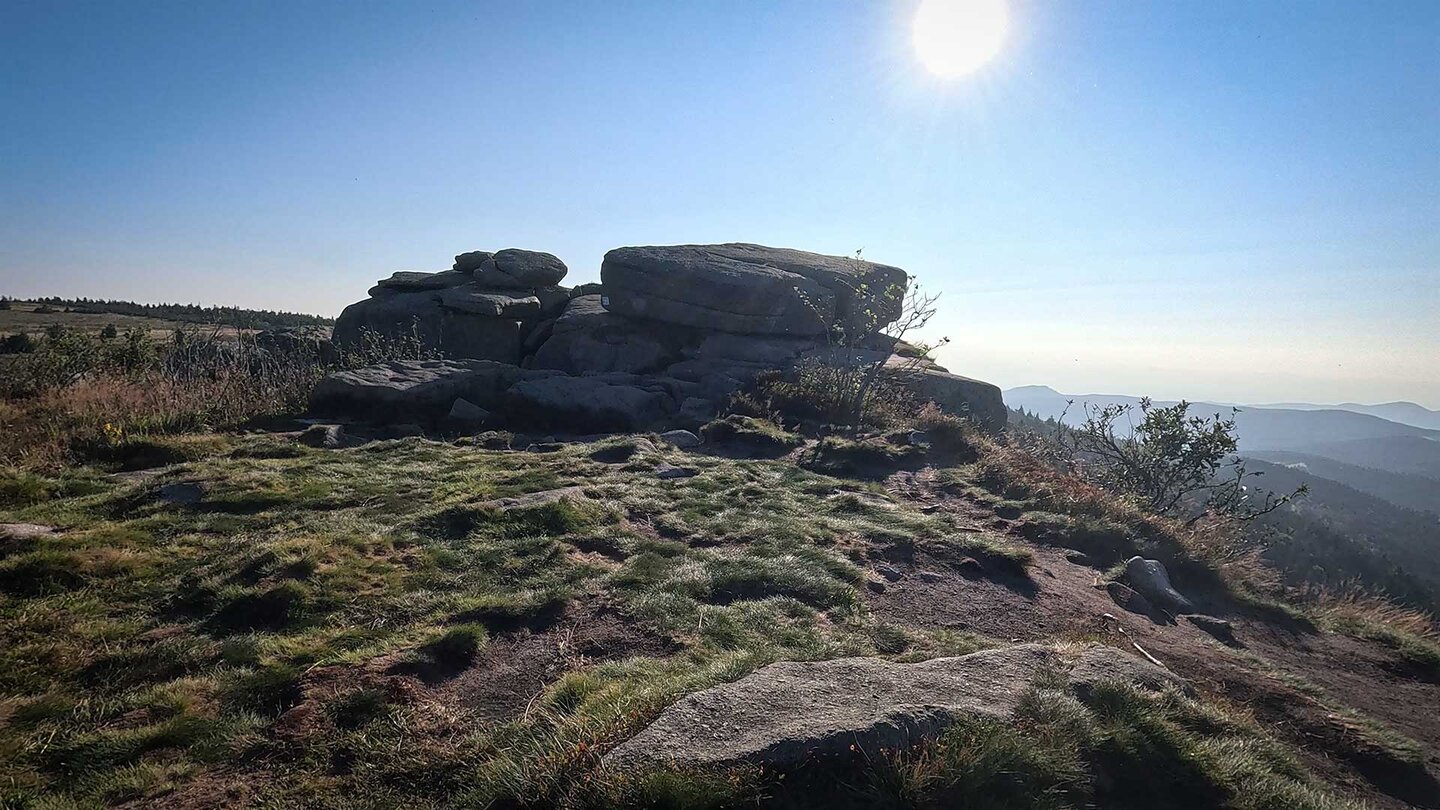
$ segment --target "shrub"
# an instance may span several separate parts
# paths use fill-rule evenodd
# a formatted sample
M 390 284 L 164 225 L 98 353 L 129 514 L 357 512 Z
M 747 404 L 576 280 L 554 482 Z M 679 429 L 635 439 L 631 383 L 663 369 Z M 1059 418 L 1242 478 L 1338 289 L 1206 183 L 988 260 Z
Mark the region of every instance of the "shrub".
M 1189 416 L 1189 403 L 1182 401 L 1171 407 L 1157 407 L 1144 397 L 1138 407 L 1142 420 L 1126 433 L 1116 428 L 1120 420 L 1132 418 L 1135 408 L 1128 404 L 1088 407 L 1083 425 L 1059 435 L 1071 445 L 1073 463 L 1083 475 L 1111 491 L 1136 498 L 1145 508 L 1158 514 L 1177 515 L 1183 512 L 1217 512 L 1248 520 L 1269 513 L 1306 491 L 1303 485 L 1293 494 L 1278 499 L 1267 494 L 1261 502 L 1254 502 L 1245 481 L 1259 473 L 1247 473 L 1242 459 L 1230 458 L 1237 447 L 1234 418 Z
M 873 289 L 864 281 L 849 292 L 856 305 L 835 315 L 826 325 L 827 348 L 795 371 L 797 390 L 814 406 L 827 411 L 826 422 L 859 428 L 868 425 L 884 427 L 882 415 L 875 412 L 877 404 L 893 401 L 898 395 L 895 381 L 922 367 L 932 347 L 905 344 L 906 335 L 922 329 L 935 314 L 938 296 L 924 294 L 911 276 L 907 283 L 895 283 L 883 289 Z M 891 362 L 903 345 L 909 356 L 897 365 Z M 811 303 L 811 310 L 819 316 L 823 309 Z M 855 257 L 857 265 L 862 262 L 858 250 Z
M 914 424 L 917 429 L 926 433 L 930 444 L 937 449 L 961 462 L 970 462 L 978 459 L 980 443 L 980 434 L 971 422 L 959 416 L 944 412 L 934 402 L 927 402 L 920 409 L 914 418 Z
M 874 470 L 889 471 L 922 455 L 924 451 L 914 445 L 892 443 L 881 437 L 869 437 L 858 441 L 837 436 L 827 436 L 819 442 L 807 453 L 800 463 L 808 469 L 834 475 L 854 475 Z
M 864 397 L 866 405 L 858 422 L 855 410 L 858 383 L 855 370 L 841 363 L 814 360 L 803 363 L 785 374 L 773 373 L 758 377 L 749 390 L 737 396 L 741 407 L 733 399 L 729 410 L 755 416 L 794 422 L 811 422 L 857 428 L 868 427 L 886 429 L 908 424 L 917 409 L 914 395 L 894 378 L 880 378 L 870 383 Z
M 8 335 L 0 340 L 0 354 L 23 354 L 33 352 L 35 348 L 36 342 L 28 333 L 22 332 Z
M 707 441 L 744 443 L 762 451 L 784 453 L 804 444 L 804 438 L 786 431 L 774 422 L 756 417 L 732 414 L 722 418 L 714 420 L 702 427 L 701 432 Z
M 302 411 L 316 382 L 326 374 L 345 367 L 387 359 L 413 359 L 431 354 L 412 341 L 363 332 L 364 351 L 331 358 L 312 351 L 261 348 L 249 337 L 231 339 L 217 333 L 178 330 L 165 341 L 154 341 L 142 330 L 131 330 L 111 340 L 63 329 L 51 329 L 31 353 L 7 358 L 10 373 L 0 374 L 6 430 L 0 433 L 0 463 L 51 467 L 95 457 L 97 451 L 116 444 L 116 435 L 133 442 L 152 435 L 237 426 L 257 417 L 293 414 Z

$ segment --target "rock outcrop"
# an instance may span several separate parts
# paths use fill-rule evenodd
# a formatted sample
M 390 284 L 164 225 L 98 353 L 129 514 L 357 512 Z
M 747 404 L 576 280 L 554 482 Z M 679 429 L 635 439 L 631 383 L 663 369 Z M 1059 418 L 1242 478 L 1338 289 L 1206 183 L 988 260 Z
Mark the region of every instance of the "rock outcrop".
M 785 769 L 819 757 L 848 755 L 852 745 L 874 756 L 882 748 L 896 750 L 937 734 L 962 716 L 1008 720 L 1041 673 L 1060 673 L 1071 692 L 1083 699 L 1102 681 L 1122 682 L 1144 689 L 1183 688 L 1183 681 L 1169 671 L 1112 647 L 1092 647 L 1071 658 L 1045 645 L 1028 644 L 907 665 L 868 657 L 812 662 L 779 662 L 765 667 L 737 681 L 690 694 L 667 708 L 646 728 L 611 751 L 603 760 L 608 767 L 628 769 L 647 766 L 722 767 L 750 763 Z
M 525 339 L 544 321 L 558 316 L 569 301 L 569 291 L 558 285 L 566 273 L 566 266 L 552 254 L 508 248 L 493 254 L 478 251 L 457 255 L 452 270 L 435 273 L 397 272 L 370 289 L 370 298 L 348 306 L 336 321 L 332 338 L 341 351 L 363 346 L 367 333 L 389 339 L 414 337 L 423 346 L 455 359 L 481 359 L 519 365 L 522 359 Z
M 398 272 L 376 284 L 368 299 L 347 307 L 336 323 L 333 340 L 339 351 L 362 346 L 374 337 L 409 338 L 449 359 L 446 363 L 393 364 L 334 375 L 316 388 L 312 406 L 321 414 L 376 419 L 414 407 L 407 421 L 442 422 L 452 428 L 477 421 L 472 416 L 446 419 L 458 398 L 486 414 L 485 422 L 576 432 L 698 427 L 759 374 L 834 355 L 826 334 L 830 324 L 859 322 L 882 326 L 897 317 L 909 278 L 900 268 L 859 260 L 749 244 L 619 248 L 608 253 L 601 268 L 602 284 L 561 287 L 567 267 L 552 254 L 514 249 L 460 253 L 449 270 L 435 273 Z M 997 386 L 955 375 L 927 360 L 918 366 L 894 354 L 895 341 L 877 334 L 846 359 L 889 362 L 887 368 L 920 396 L 993 430 L 1004 426 L 1006 412 Z M 507 371 L 486 370 L 484 392 L 472 392 L 478 371 L 469 361 L 491 361 L 509 366 Z

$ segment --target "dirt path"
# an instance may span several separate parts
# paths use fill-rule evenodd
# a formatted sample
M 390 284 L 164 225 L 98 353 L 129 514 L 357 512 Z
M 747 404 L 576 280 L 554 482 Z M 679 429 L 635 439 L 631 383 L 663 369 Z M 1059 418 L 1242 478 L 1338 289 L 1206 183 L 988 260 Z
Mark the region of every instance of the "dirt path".
M 872 611 L 884 619 L 923 628 L 969 631 L 1004 640 L 1097 639 L 1120 645 L 1133 641 L 1206 694 L 1248 708 L 1267 728 L 1303 750 L 1310 768 L 1355 796 L 1382 807 L 1440 806 L 1440 784 L 1422 770 L 1398 771 L 1360 734 L 1362 719 L 1346 714 L 1345 708 L 1378 721 L 1414 740 L 1424 749 L 1431 774 L 1440 773 L 1440 684 L 1405 677 L 1397 656 L 1382 645 L 1332 633 L 1282 627 L 1250 615 L 1234 604 L 1209 601 L 1199 606 L 1204 613 L 1226 619 L 1234 625 L 1236 646 L 1228 646 L 1183 618 L 1172 622 L 1126 611 L 1099 585 L 1099 571 L 1069 558 L 1065 549 L 1036 545 L 1021 535 L 1019 522 L 1002 519 L 987 505 L 937 488 L 931 471 L 897 473 L 886 483 L 890 492 L 928 511 L 945 511 L 972 525 L 983 526 L 1036 555 L 1027 579 L 922 554 L 894 564 L 902 575 L 879 593 L 866 594 Z M 1124 637 L 1113 630 L 1117 623 L 1127 631 Z

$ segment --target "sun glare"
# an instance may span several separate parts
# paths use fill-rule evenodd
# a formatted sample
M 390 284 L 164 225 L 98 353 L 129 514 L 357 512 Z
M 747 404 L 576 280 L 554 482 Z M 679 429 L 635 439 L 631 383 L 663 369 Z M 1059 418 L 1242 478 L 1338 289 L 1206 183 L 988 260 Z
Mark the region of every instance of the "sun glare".
M 976 70 L 996 55 L 1004 42 L 1008 27 L 1008 11 L 1004 0 L 922 0 L 913 20 L 913 39 L 918 58 L 933 74 L 948 78 L 964 76 Z

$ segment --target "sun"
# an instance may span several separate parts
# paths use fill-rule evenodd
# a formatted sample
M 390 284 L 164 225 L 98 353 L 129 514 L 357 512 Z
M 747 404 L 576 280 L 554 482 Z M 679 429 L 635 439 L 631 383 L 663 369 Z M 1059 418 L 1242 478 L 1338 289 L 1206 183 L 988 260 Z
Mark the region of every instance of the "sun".
M 964 76 L 978 69 L 996 55 L 1005 41 L 1008 28 L 1008 11 L 1005 0 L 922 0 L 913 20 L 913 40 L 917 55 L 926 68 L 938 76 L 949 78 Z

